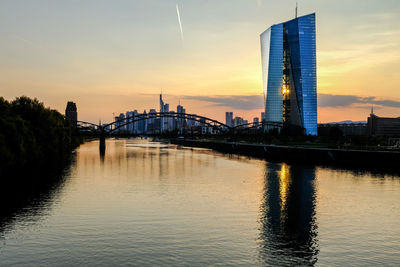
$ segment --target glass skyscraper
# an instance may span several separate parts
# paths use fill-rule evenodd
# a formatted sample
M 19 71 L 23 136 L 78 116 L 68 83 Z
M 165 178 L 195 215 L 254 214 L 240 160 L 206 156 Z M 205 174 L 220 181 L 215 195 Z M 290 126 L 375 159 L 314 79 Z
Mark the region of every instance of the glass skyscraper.
M 263 76 L 263 84 L 265 100 L 266 122 L 281 122 L 303 127 L 307 135 L 317 135 L 317 97 L 316 74 L 316 44 L 315 21 L 315 13 L 307 15 L 279 24 L 273 25 L 260 35 Z

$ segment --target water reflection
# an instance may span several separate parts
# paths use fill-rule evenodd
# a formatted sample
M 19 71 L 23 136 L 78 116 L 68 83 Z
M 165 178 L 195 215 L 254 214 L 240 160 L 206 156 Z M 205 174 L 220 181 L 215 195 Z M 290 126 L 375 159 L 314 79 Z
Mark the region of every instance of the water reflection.
M 398 226 L 400 190 L 400 181 L 397 177 L 377 179 L 369 174 L 355 176 L 352 172 L 301 166 L 269 163 L 240 156 L 216 153 L 210 150 L 186 148 L 133 139 L 113 140 L 109 139 L 103 160 L 99 155 L 99 141 L 85 143 L 77 151 L 76 162 L 72 164 L 65 183 L 61 181 L 53 190 L 47 190 L 37 199 L 14 214 L 13 221 L 4 224 L 7 230 L 0 230 L 0 266 L 11 266 L 68 266 L 93 265 L 116 266 L 130 264 L 140 266 L 214 266 L 313 265 L 317 262 L 322 265 L 388 265 L 395 266 L 399 261 L 400 241 L 400 230 Z
M 266 165 L 264 189 L 260 220 L 261 225 L 260 238 L 260 257 L 266 263 L 272 265 L 314 265 L 317 260 L 318 251 L 317 236 L 317 225 L 315 219 L 315 195 L 316 195 L 314 182 L 315 178 L 315 168 L 311 167 L 289 166 L 285 164 L 281 164 L 267 163 Z
M 62 170 L 53 170 L 50 167 L 42 173 L 30 174 L 29 177 L 2 177 L 6 181 L 12 181 L 8 183 L 3 183 L 0 198 L 1 205 L 0 214 L 0 237 L 2 237 L 7 230 L 12 228 L 13 222 L 20 222 L 34 223 L 42 219 L 48 213 L 51 206 L 65 185 L 66 179 L 70 173 L 70 166 L 75 163 L 76 159 L 75 154 L 73 154 L 70 163 Z
M 100 160 L 101 164 L 104 164 L 105 156 L 105 146 L 102 147 L 101 145 L 99 149 Z

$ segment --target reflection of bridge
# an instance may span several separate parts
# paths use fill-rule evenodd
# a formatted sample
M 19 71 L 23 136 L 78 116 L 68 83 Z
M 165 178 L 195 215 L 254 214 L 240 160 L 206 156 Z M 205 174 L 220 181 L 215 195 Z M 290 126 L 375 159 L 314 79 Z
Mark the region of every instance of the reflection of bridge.
M 250 123 L 232 126 L 229 126 L 217 120 L 194 114 L 162 112 L 155 112 L 157 113 L 138 114 L 118 120 L 108 124 L 98 125 L 90 122 L 78 121 L 77 124 L 78 129 L 83 133 L 89 133 L 100 137 L 100 146 L 105 146 L 105 137 L 109 135 L 120 133 L 123 128 L 127 126 L 136 124 L 137 122 L 154 119 L 169 118 L 174 118 L 187 122 L 179 127 L 189 129 L 199 127 L 210 127 L 215 132 L 222 134 L 234 134 L 236 130 L 262 127 L 264 129 L 265 127 L 270 128 L 276 128 L 280 129 L 285 125 L 280 122 L 268 122 Z M 160 126 L 159 132 L 162 132 Z

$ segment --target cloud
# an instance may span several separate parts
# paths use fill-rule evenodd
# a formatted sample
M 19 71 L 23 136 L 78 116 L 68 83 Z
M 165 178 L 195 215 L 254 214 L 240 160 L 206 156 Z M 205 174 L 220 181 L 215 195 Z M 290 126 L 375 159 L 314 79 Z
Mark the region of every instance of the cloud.
M 251 110 L 260 109 L 264 108 L 264 99 L 263 95 L 217 95 L 215 96 L 184 96 L 183 99 L 195 100 L 199 101 L 208 102 L 215 106 L 227 107 L 229 108 L 243 110 Z M 354 107 L 361 104 L 365 105 L 366 104 L 384 107 L 400 108 L 400 101 L 386 99 L 382 99 L 372 96 L 365 97 L 361 96 L 353 95 L 345 95 L 323 94 L 318 94 L 318 107 L 348 107 L 352 106 Z
M 260 109 L 264 108 L 264 99 L 263 95 L 222 95 L 218 96 L 184 96 L 185 99 L 201 101 L 208 102 L 212 103 L 215 106 L 220 106 L 227 107 L 235 109 L 244 110 L 249 110 Z
M 400 101 L 384 99 L 380 99 L 374 96 L 366 97 L 359 96 L 353 95 L 343 95 L 323 94 L 318 94 L 318 107 L 346 107 L 350 106 L 354 104 L 366 104 L 382 106 L 389 107 L 400 108 Z

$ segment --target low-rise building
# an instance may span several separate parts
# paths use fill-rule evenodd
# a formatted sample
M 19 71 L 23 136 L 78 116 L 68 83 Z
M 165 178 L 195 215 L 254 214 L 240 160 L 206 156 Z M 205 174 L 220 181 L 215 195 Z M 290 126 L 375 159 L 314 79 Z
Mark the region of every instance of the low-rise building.
M 381 117 L 376 116 L 372 111 L 368 120 L 367 133 L 371 136 L 386 136 L 391 137 L 400 136 L 400 117 L 395 118 Z
M 366 135 L 367 133 L 367 123 L 365 122 L 356 122 L 348 121 L 350 122 L 329 123 L 319 123 L 318 126 L 318 135 L 321 136 L 329 136 L 331 133 L 333 128 L 339 128 L 343 136 L 352 135 Z

